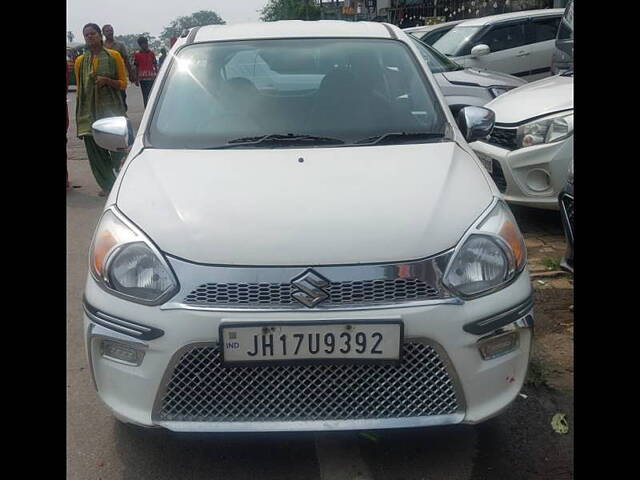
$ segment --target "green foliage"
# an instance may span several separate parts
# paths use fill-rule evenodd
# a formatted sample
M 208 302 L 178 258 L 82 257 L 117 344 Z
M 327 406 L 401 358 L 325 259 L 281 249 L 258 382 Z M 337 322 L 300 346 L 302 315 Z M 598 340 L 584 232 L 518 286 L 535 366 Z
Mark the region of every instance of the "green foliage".
M 295 20 L 318 20 L 321 16 L 321 11 L 318 5 L 312 0 L 268 0 L 267 4 L 260 12 L 262 21 Z
M 185 29 L 197 26 L 214 25 L 222 25 L 226 23 L 215 11 L 202 10 L 192 14 L 189 16 L 181 16 L 171 22 L 163 31 L 160 35 L 160 39 L 166 41 L 170 40 L 170 38 L 179 36 Z
M 560 259 L 550 258 L 544 258 L 543 260 L 542 258 L 542 263 L 547 269 L 548 270 L 560 270 Z

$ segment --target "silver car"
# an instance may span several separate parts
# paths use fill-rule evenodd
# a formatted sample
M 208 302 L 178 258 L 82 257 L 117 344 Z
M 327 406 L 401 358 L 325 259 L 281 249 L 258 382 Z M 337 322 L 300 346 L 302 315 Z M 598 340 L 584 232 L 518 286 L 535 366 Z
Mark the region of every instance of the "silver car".
M 412 35 L 407 35 L 415 44 L 434 75 L 438 85 L 454 115 L 462 108 L 466 106 L 482 106 L 502 94 L 527 83 L 525 80 L 511 75 L 472 68 L 465 68 L 416 38 Z
M 433 45 L 436 41 L 450 30 L 457 24 L 462 22 L 464 20 L 455 20 L 449 22 L 433 25 L 420 26 L 403 29 L 406 33 L 409 33 L 429 45 Z

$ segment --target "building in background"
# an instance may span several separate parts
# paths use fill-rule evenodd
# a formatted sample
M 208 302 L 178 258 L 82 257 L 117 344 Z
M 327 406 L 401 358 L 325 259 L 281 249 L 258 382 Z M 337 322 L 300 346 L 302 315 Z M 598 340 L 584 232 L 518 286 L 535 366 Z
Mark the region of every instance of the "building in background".
M 402 28 L 461 19 L 473 18 L 515 11 L 546 8 L 563 8 L 568 0 L 339 0 L 315 0 L 316 4 L 320 6 L 322 11 L 322 18 L 329 19 L 338 19 L 356 21 L 379 21 L 392 23 Z

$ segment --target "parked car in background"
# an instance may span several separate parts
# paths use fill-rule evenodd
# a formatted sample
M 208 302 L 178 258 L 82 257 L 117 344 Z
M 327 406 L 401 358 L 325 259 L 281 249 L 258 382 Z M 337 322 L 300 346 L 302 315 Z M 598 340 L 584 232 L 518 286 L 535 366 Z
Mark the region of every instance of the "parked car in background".
M 441 37 L 455 26 L 464 20 L 456 20 L 454 21 L 446 22 L 434 25 L 413 27 L 404 29 L 405 33 L 412 35 L 428 45 L 432 45 Z
M 434 43 L 434 48 L 466 67 L 473 67 L 511 74 L 532 81 L 550 75 L 551 61 L 557 32 L 564 9 L 543 9 L 514 12 L 472 19 L 461 22 Z
M 568 180 L 566 186 L 564 187 L 559 196 L 560 211 L 567 245 L 565 255 L 561 262 L 561 267 L 573 273 L 574 269 L 573 253 L 574 247 L 574 187 L 573 158 L 569 164 Z
M 573 71 L 533 82 L 506 93 L 486 105 L 496 116 L 495 126 L 488 139 L 474 142 L 471 146 L 490 173 L 498 188 L 509 203 L 545 209 L 559 209 L 558 195 L 567 182 L 568 168 L 573 156 Z
M 574 0 L 569 0 L 564 13 L 559 27 L 555 44 L 555 48 L 552 56 L 551 71 L 553 75 L 565 72 L 569 70 L 573 70 L 573 14 Z
M 159 74 L 134 141 L 127 117 L 106 118 L 93 123 L 94 140 L 105 149 L 131 149 L 107 201 L 92 241 L 84 301 L 84 331 L 90 369 L 100 398 L 124 422 L 179 431 L 302 431 L 401 428 L 481 422 L 503 411 L 518 395 L 526 375 L 532 343 L 533 303 L 524 240 L 512 213 L 467 143 L 490 134 L 494 115 L 486 108 L 470 106 L 459 111 L 457 124 L 415 44 L 396 26 L 380 23 L 332 21 L 282 21 L 240 25 L 202 26 L 178 39 Z M 256 85 L 251 63 L 265 62 L 277 78 Z
M 527 82 L 517 77 L 501 73 L 462 67 L 436 50 L 410 35 L 407 36 L 416 46 L 432 72 L 437 83 L 454 115 L 462 108 L 469 105 L 482 106 L 502 94 L 527 83 Z

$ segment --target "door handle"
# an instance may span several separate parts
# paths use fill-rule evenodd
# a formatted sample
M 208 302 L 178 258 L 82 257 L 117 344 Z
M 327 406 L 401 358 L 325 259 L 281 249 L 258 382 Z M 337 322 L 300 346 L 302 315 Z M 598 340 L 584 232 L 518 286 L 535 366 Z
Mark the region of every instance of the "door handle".
M 521 57 L 526 56 L 530 54 L 530 52 L 521 52 L 516 55 L 517 57 Z

